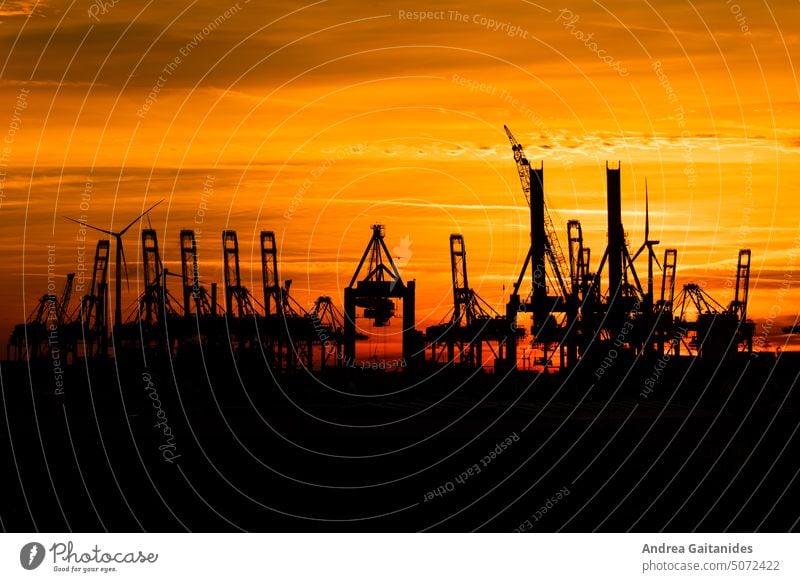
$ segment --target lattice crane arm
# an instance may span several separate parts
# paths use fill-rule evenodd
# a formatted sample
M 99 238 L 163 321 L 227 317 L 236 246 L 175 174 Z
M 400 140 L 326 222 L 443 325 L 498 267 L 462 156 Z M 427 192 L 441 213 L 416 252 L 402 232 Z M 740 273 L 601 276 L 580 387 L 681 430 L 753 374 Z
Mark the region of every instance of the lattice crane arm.
M 569 268 L 563 253 L 551 218 L 545 201 L 544 220 L 547 254 L 557 278 L 557 287 L 566 299 L 568 293 L 563 276 L 569 273 Z M 522 189 L 527 205 L 531 207 L 530 190 L 530 163 L 525 154 L 523 147 L 511 132 L 507 125 L 503 126 L 512 148 L 513 156 L 516 164 Z
M 527 204 L 530 206 L 530 164 L 525 154 L 523 147 L 517 140 L 505 124 L 504 129 L 512 146 L 513 155 L 517 168 L 524 196 Z

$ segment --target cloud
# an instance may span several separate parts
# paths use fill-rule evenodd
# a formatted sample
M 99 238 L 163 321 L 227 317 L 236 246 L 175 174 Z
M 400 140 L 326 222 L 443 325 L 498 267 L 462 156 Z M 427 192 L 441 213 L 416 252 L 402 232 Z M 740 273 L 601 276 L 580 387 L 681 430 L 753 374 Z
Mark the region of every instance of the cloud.
M 9 0 L 1 2 L 0 7 L 0 17 L 7 17 L 24 16 L 28 17 L 33 15 L 34 11 L 39 12 L 46 6 L 46 2 L 31 0 Z

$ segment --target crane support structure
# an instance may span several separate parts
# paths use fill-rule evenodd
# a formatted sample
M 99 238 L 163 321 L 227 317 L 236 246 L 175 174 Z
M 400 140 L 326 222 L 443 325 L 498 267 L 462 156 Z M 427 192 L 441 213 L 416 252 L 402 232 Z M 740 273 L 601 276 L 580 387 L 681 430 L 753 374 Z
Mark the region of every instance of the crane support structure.
M 376 327 L 386 326 L 395 313 L 395 298 L 403 301 L 402 322 L 402 356 L 408 367 L 424 354 L 419 335 L 415 328 L 415 280 L 404 283 L 384 241 L 384 225 L 374 224 L 372 228 L 372 235 L 349 284 L 344 290 L 344 358 L 346 363 L 355 362 L 356 319 L 358 307 L 362 309 L 364 318 L 371 319 Z M 359 280 L 359 275 L 367 262 L 366 276 Z
M 699 358 L 720 361 L 739 351 L 752 353 L 755 324 L 746 318 L 747 303 L 749 288 L 750 264 L 751 253 L 749 249 L 740 249 L 738 257 L 736 279 L 733 301 L 726 308 L 702 289 L 699 285 L 692 283 L 685 285 L 675 301 L 677 314 L 677 319 L 686 331 L 688 341 L 684 344 L 691 350 L 695 350 Z M 688 316 L 696 312 L 696 319 L 690 320 Z
M 510 143 L 524 195 L 530 210 L 530 229 L 531 245 L 506 307 L 506 318 L 508 322 L 505 366 L 512 368 L 517 367 L 517 340 L 520 333 L 515 320 L 520 312 L 531 313 L 533 320 L 531 330 L 533 336 L 532 343 L 540 346 L 543 352 L 542 362 L 546 367 L 550 362 L 549 352 L 559 348 L 561 367 L 567 367 L 575 357 L 576 350 L 571 344 L 576 338 L 566 336 L 567 325 L 577 320 L 577 307 L 564 281 L 571 271 L 562 251 L 551 219 L 545 205 L 543 164 L 540 168 L 532 168 L 522 146 L 505 125 L 505 131 Z M 530 266 L 532 287 L 529 301 L 523 301 L 520 295 L 520 288 Z M 557 314 L 566 314 L 565 321 L 558 321 Z
M 109 291 L 108 286 L 108 276 L 110 252 L 110 240 L 102 239 L 97 243 L 93 266 L 92 282 L 89 293 L 82 298 L 75 321 L 81 329 L 74 330 L 81 336 L 78 342 L 83 344 L 83 354 L 107 356 L 108 304 Z
M 16 325 L 12 333 L 7 349 L 7 358 L 12 359 L 36 358 L 49 353 L 55 354 L 62 348 L 58 345 L 65 343 L 61 328 L 69 322 L 68 307 L 75 273 L 68 273 L 60 299 L 54 294 L 48 293 L 41 296 L 36 306 L 24 323 Z
M 614 331 L 619 325 L 635 303 L 643 301 L 646 294 L 641 285 L 626 243 L 624 229 L 621 216 L 621 167 L 612 168 L 606 163 L 608 244 L 595 277 L 595 285 L 599 287 L 604 267 L 607 263 L 608 287 L 607 296 L 610 324 Z M 632 284 L 628 278 L 629 272 L 634 280 Z M 651 246 L 658 241 L 646 241 Z
M 656 349 L 659 356 L 663 356 L 665 352 L 665 345 L 671 345 L 674 350 L 678 351 L 681 337 L 674 332 L 673 307 L 676 275 L 677 257 L 677 249 L 666 249 L 664 253 L 660 297 L 654 307 L 655 322 L 653 326 L 653 332 L 656 344 Z
M 666 249 L 664 255 L 660 299 L 657 305 L 658 312 L 665 311 L 671 314 L 673 305 L 676 274 L 677 256 L 677 249 Z
M 343 360 L 342 350 L 344 333 L 344 316 L 334 303 L 330 296 L 320 296 L 315 300 L 313 309 L 309 315 L 321 345 L 320 369 L 331 365 L 340 366 Z
M 166 288 L 165 280 L 167 272 L 164 268 L 160 255 L 156 231 L 152 229 L 144 229 L 141 234 L 144 280 L 144 290 L 139 302 L 140 306 L 140 320 L 149 325 L 155 325 L 163 322 L 167 313 L 172 313 L 172 308 Z
M 75 273 L 68 273 L 63 291 L 60 299 L 58 303 L 59 308 L 58 319 L 58 325 L 64 325 L 68 323 L 70 319 L 69 312 L 69 308 L 75 275 Z
M 433 361 L 439 361 L 445 349 L 448 363 L 475 368 L 504 361 L 507 330 L 507 322 L 469 286 L 465 244 L 462 234 L 451 234 L 450 241 L 451 275 L 453 294 L 453 308 L 441 323 L 427 328 L 425 336 Z M 494 357 L 494 361 L 484 361 L 484 346 Z
M 206 289 L 200 282 L 196 236 L 193 230 L 185 229 L 180 231 L 181 266 L 183 289 L 183 304 L 184 316 L 189 317 L 192 313 L 192 304 L 194 304 L 194 313 L 199 317 L 215 315 L 216 309 L 212 308 L 212 302 Z M 214 298 L 216 295 L 216 283 L 212 284 Z
M 31 359 L 50 353 L 54 356 L 58 350 L 58 360 L 66 361 L 79 355 L 104 357 L 108 355 L 108 287 L 107 283 L 110 245 L 109 240 L 98 240 L 95 253 L 90 290 L 81 299 L 79 304 L 71 315 L 69 311 L 75 273 L 68 273 L 60 298 L 51 293 L 42 296 L 26 322 L 15 326 L 12 332 L 7 351 L 8 359 Z
M 748 297 L 749 293 L 750 266 L 751 254 L 750 249 L 740 249 L 738 258 L 734 298 L 728 309 L 731 313 L 737 314 L 742 322 L 746 321 Z
M 273 231 L 262 231 L 260 234 L 260 243 L 263 289 L 265 317 L 268 317 L 273 314 L 279 314 L 283 312 L 283 304 L 281 288 L 279 278 L 277 260 L 277 249 L 275 235 Z
M 257 315 L 258 335 L 252 341 L 260 341 L 268 363 L 274 371 L 293 372 L 302 368 L 311 369 L 317 365 L 321 369 L 332 364 L 341 365 L 341 317 L 329 298 L 319 298 L 315 303 L 314 312 L 310 313 L 291 296 L 290 289 L 292 281 L 287 279 L 281 286 L 278 263 L 278 249 L 274 231 L 261 231 L 259 239 L 263 296 L 263 315 Z M 315 347 L 319 347 L 319 359 L 314 357 Z
M 245 318 L 254 316 L 254 311 L 249 290 L 241 284 L 238 237 L 235 230 L 225 230 L 222 235 L 223 245 L 223 265 L 225 289 L 225 304 L 226 314 L 231 317 Z
M 531 230 L 531 247 L 517 282 L 514 287 L 514 291 L 517 295 L 528 266 L 530 263 L 534 296 L 539 295 L 543 300 L 547 295 L 546 262 L 550 263 L 553 274 L 557 282 L 557 289 L 563 298 L 568 294 L 564 280 L 568 269 L 552 220 L 546 209 L 545 203 L 543 166 L 533 170 L 522 146 L 513 135 L 508 127 L 503 127 L 512 146 L 512 152 L 517 168 L 523 193 L 530 210 Z
M 466 253 L 463 236 L 459 234 L 451 234 L 450 241 L 451 276 L 454 299 L 453 321 L 459 322 L 468 309 L 471 302 L 466 263 Z

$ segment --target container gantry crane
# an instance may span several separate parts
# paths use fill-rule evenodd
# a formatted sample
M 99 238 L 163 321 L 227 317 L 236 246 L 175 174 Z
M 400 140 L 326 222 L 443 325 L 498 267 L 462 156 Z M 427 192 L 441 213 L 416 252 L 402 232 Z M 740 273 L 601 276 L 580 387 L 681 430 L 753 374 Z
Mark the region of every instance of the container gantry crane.
M 657 353 L 664 356 L 666 343 L 670 345 L 672 349 L 679 349 L 680 337 L 675 333 L 674 326 L 673 309 L 677 260 L 677 249 L 666 249 L 664 253 L 660 297 L 654 307 L 655 320 L 653 326 L 653 331 Z
M 274 314 L 282 314 L 284 309 L 283 304 L 282 289 L 279 281 L 277 259 L 277 247 L 274 231 L 262 231 L 260 234 L 260 245 L 264 304 L 265 316 L 268 317 Z
M 320 344 L 320 369 L 332 364 L 340 367 L 343 361 L 344 316 L 334 303 L 330 296 L 320 296 L 315 300 L 313 308 L 309 316 L 317 334 Z M 356 339 L 366 339 L 367 335 L 359 334 Z
M 106 239 L 100 239 L 97 244 L 93 262 L 92 281 L 89 292 L 83 296 L 75 314 L 69 326 L 68 336 L 75 341 L 75 355 L 91 356 L 95 355 L 106 356 L 108 341 L 108 276 L 110 252 L 110 241 Z M 83 350 L 78 350 L 78 346 L 82 346 Z
M 194 305 L 194 313 L 199 317 L 215 316 L 217 312 L 217 284 L 212 282 L 210 295 L 200 280 L 197 253 L 197 242 L 195 232 L 189 229 L 180 230 L 181 269 L 183 286 L 183 304 L 184 316 L 189 317 L 192 313 L 192 305 Z
M 737 338 L 741 348 L 748 353 L 752 352 L 753 342 L 753 337 L 755 330 L 755 325 L 752 321 L 747 319 L 747 310 L 749 295 L 750 267 L 751 255 L 751 249 L 740 249 L 738 257 L 736 278 L 734 294 L 734 298 L 728 307 L 728 312 L 737 318 L 738 324 Z
M 371 227 L 372 235 L 349 284 L 344 290 L 344 358 L 347 363 L 355 361 L 356 322 L 357 308 L 363 309 L 363 317 L 372 320 L 376 328 L 388 325 L 395 312 L 395 299 L 402 299 L 402 355 L 405 362 L 410 365 L 424 354 L 420 333 L 415 330 L 415 281 L 404 282 L 384 241 L 385 231 L 383 225 L 375 224 Z M 358 279 L 366 262 L 367 271 L 363 279 Z
M 160 253 L 156 231 L 150 228 L 142 230 L 141 234 L 144 290 L 139 300 L 139 322 L 152 326 L 164 323 L 166 317 L 175 317 L 177 313 L 172 304 L 172 298 L 167 289 L 166 282 L 168 271 L 164 268 Z
M 255 312 L 250 291 L 242 285 L 240 271 L 238 236 L 235 230 L 224 230 L 222 234 L 223 250 L 223 267 L 225 291 L 225 308 L 227 316 L 241 319 L 254 317 Z
M 264 304 L 262 316 L 257 317 L 259 328 L 259 337 L 269 364 L 274 370 L 291 371 L 304 367 L 310 369 L 317 364 L 314 356 L 315 346 L 319 347 L 319 368 L 326 367 L 332 355 L 339 364 L 342 357 L 335 358 L 341 347 L 341 331 L 337 334 L 319 319 L 315 319 L 315 315 L 324 315 L 320 312 L 314 314 L 310 313 L 291 296 L 290 291 L 292 280 L 287 280 L 281 286 L 278 264 L 278 249 L 274 231 L 262 231 L 259 238 L 260 242 L 261 269 Z
M 46 355 L 51 352 L 52 346 L 63 342 L 65 338 L 61 330 L 69 321 L 68 309 L 75 273 L 69 273 L 66 277 L 65 284 L 60 298 L 51 293 L 42 295 L 24 323 L 16 325 L 13 330 L 7 349 L 7 358 L 12 359 L 31 359 Z
M 453 294 L 453 306 L 441 323 L 426 329 L 426 341 L 430 348 L 433 361 L 440 361 L 442 353 L 446 350 L 447 362 L 468 367 L 482 367 L 486 365 L 483 355 L 483 346 L 488 347 L 495 359 L 495 363 L 504 361 L 507 332 L 506 318 L 502 316 L 487 303 L 469 286 L 465 245 L 463 235 L 459 234 L 450 234 L 451 277 Z
M 749 249 L 741 249 L 738 256 L 736 282 L 733 301 L 726 307 L 714 299 L 698 285 L 694 283 L 686 284 L 676 299 L 677 319 L 686 331 L 688 341 L 684 343 L 690 352 L 695 349 L 699 358 L 720 361 L 738 351 L 752 352 L 752 344 L 755 327 L 753 322 L 746 319 L 747 303 L 749 292 L 750 262 L 751 254 Z M 691 311 L 698 315 L 694 321 L 687 320 Z

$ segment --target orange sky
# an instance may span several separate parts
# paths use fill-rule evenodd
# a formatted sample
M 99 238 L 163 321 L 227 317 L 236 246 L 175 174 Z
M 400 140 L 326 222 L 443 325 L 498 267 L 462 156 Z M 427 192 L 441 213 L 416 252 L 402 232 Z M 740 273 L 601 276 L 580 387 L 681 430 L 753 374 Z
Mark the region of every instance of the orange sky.
M 528 249 L 528 216 L 502 124 L 508 124 L 533 160 L 544 160 L 546 192 L 556 225 L 564 231 L 567 219 L 579 218 L 596 262 L 605 244 L 605 161 L 622 161 L 623 217 L 633 251 L 643 242 L 644 179 L 649 181 L 652 235 L 666 247 L 678 248 L 678 284 L 702 281 L 723 305 L 732 300 L 724 281 L 733 275 L 738 248 L 753 249 L 750 316 L 759 321 L 776 314 L 775 330 L 794 321 L 800 307 L 800 170 L 800 86 L 795 72 L 800 36 L 789 24 L 797 19 L 798 2 L 576 2 L 569 3 L 510 1 L 482 6 L 449 2 L 406 3 L 335 1 L 310 2 L 176 2 L 0 2 L 0 76 L 2 149 L 0 153 L 3 282 L 0 292 L 0 334 L 27 316 L 46 287 L 46 245 L 55 243 L 58 275 L 77 269 L 76 226 L 60 217 L 84 215 L 97 226 L 119 228 L 151 202 L 167 200 L 153 215 L 168 268 L 178 270 L 178 230 L 192 226 L 199 230 L 202 278 L 220 281 L 220 229 L 238 229 L 248 284 L 258 290 L 257 232 L 275 229 L 281 242 L 282 278 L 292 278 L 294 296 L 305 305 L 324 292 L 339 300 L 376 222 L 387 225 L 387 245 L 403 256 L 402 277 L 418 280 L 418 328 L 439 322 L 450 305 L 448 234 L 463 232 L 469 254 L 470 282 L 491 305 L 501 305 Z M 125 239 L 132 281 L 124 306 L 136 299 L 137 228 Z M 201 225 L 197 223 L 204 183 L 212 185 Z M 773 334 L 773 348 L 787 340 Z

